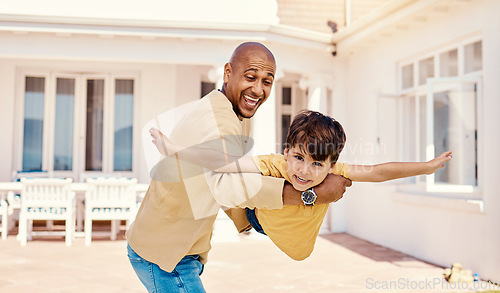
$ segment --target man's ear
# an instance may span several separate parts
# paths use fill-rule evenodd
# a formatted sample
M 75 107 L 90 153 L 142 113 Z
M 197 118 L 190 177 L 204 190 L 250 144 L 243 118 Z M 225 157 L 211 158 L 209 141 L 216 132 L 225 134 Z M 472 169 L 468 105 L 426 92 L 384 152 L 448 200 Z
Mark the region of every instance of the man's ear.
M 232 72 L 232 67 L 230 63 L 226 63 L 224 66 L 224 72 L 223 77 L 224 83 L 227 83 L 229 81 L 229 77 Z

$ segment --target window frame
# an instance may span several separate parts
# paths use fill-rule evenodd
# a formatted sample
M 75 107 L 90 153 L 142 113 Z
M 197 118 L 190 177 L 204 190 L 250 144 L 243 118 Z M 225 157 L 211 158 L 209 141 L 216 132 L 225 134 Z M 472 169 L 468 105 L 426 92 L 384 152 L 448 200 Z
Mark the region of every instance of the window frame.
M 446 83 L 473 83 L 477 85 L 476 92 L 477 104 L 476 113 L 475 113 L 477 121 L 477 161 L 476 161 L 478 173 L 477 186 L 473 185 L 443 184 L 439 184 L 435 183 L 435 174 L 426 175 L 426 191 L 433 192 L 473 193 L 481 190 L 481 183 L 482 178 L 479 174 L 481 169 L 482 161 L 481 155 L 482 141 L 482 119 L 480 119 L 480 109 L 482 109 L 482 97 L 483 93 L 482 86 L 482 77 L 479 75 L 472 76 L 454 77 L 448 77 L 432 78 L 427 80 L 426 113 L 434 113 L 434 85 Z M 435 157 L 434 132 L 434 122 L 433 115 L 427 115 L 426 124 L 426 148 L 425 152 L 427 161 L 431 160 Z
M 466 185 L 440 184 L 435 184 L 433 174 L 425 177 L 419 176 L 416 178 L 415 183 L 408 183 L 408 180 L 400 180 L 408 184 L 404 189 L 413 192 L 424 192 L 428 194 L 432 194 L 463 198 L 480 198 L 482 183 L 481 171 L 482 161 L 482 131 L 483 127 L 481 117 L 483 93 L 482 84 L 484 65 L 482 65 L 482 69 L 469 73 L 465 73 L 465 58 L 464 51 L 466 46 L 477 42 L 481 42 L 484 49 L 484 40 L 482 36 L 477 35 L 473 37 L 469 36 L 457 41 L 409 59 L 401 60 L 398 63 L 397 86 L 400 100 L 398 119 L 402 123 L 403 111 L 403 99 L 410 97 L 415 97 L 415 125 L 417 130 L 414 141 L 416 145 L 415 159 L 421 159 L 429 160 L 435 157 L 434 148 L 430 149 L 427 147 L 429 143 L 431 135 L 433 140 L 434 133 L 429 133 L 429 127 L 433 127 L 434 123 L 433 119 L 433 115 L 426 115 L 426 135 L 425 140 L 426 146 L 421 143 L 419 126 L 420 114 L 420 99 L 424 99 L 426 107 L 426 113 L 434 113 L 429 111 L 429 103 L 433 103 L 433 99 L 429 98 L 429 95 L 433 96 L 431 84 L 443 82 L 473 82 L 477 83 L 477 108 L 476 112 L 477 122 L 477 167 L 478 171 L 477 186 Z M 457 50 L 457 76 L 445 77 L 441 77 L 441 54 L 448 52 L 455 49 Z M 419 65 L 420 61 L 430 58 L 434 58 L 434 76 L 427 79 L 425 83 L 421 85 L 419 83 Z M 403 88 L 403 67 L 410 65 L 413 64 L 413 87 Z M 420 158 L 421 154 L 420 149 L 425 146 L 425 158 Z M 402 150 L 405 146 L 404 141 L 400 137 L 399 144 Z M 404 130 L 401 126 L 398 132 L 401 136 Z M 401 150 L 399 159 L 404 160 L 409 158 L 403 158 Z M 432 120 L 432 125 L 429 125 L 429 120 Z

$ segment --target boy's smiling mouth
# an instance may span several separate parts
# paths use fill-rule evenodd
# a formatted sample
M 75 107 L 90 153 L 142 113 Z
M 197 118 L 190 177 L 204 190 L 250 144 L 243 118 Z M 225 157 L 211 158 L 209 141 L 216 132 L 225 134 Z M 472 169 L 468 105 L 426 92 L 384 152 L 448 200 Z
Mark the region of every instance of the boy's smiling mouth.
M 296 175 L 293 175 L 294 178 L 296 182 L 302 185 L 303 185 L 307 184 L 311 182 L 311 180 L 308 180 L 300 177 Z

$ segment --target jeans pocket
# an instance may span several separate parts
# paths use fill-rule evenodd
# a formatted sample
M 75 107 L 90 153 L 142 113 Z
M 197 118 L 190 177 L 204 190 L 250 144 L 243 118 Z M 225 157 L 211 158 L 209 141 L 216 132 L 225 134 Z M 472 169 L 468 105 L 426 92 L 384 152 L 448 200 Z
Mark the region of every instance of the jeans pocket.
M 201 275 L 204 269 L 204 266 L 199 259 L 199 255 L 186 255 L 181 260 L 176 267 L 176 270 L 180 273 L 184 275 L 185 271 L 197 272 L 198 275 Z
M 128 245 L 127 246 L 127 251 L 128 257 L 131 262 L 145 262 L 145 260 L 141 257 Z

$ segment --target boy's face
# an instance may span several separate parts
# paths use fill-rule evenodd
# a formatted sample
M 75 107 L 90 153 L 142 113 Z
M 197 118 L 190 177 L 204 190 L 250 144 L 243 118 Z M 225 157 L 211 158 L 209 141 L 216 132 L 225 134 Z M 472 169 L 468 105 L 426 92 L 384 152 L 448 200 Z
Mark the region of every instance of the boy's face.
M 284 157 L 288 164 L 287 173 L 295 190 L 303 191 L 320 184 L 333 169 L 330 162 L 330 157 L 325 161 L 316 161 L 311 156 L 300 149 L 299 147 L 295 146 L 284 151 Z

